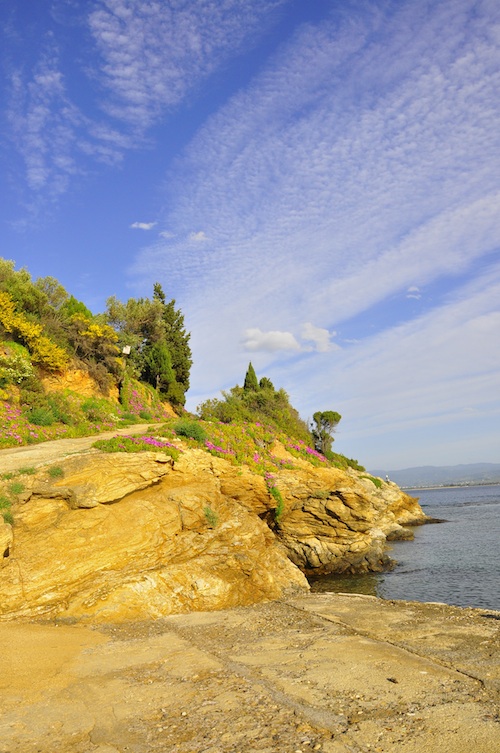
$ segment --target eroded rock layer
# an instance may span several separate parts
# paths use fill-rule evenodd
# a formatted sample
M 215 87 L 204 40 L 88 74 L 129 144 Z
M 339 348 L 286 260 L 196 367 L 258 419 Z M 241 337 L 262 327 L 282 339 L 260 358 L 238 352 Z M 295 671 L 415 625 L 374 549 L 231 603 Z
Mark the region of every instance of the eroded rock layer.
M 156 617 L 183 612 L 218 609 L 275 599 L 309 589 L 304 573 L 378 570 L 387 563 L 385 545 L 387 538 L 409 537 L 403 525 L 424 523 L 425 517 L 417 502 L 393 484 L 378 483 L 354 471 L 318 468 L 294 459 L 295 469 L 277 471 L 275 481 L 284 500 L 284 510 L 276 521 L 276 501 L 270 494 L 263 477 L 199 450 L 185 449 L 177 461 L 157 453 L 107 454 L 92 450 L 61 460 L 62 477 L 54 479 L 43 468 L 27 480 L 26 488 L 13 509 L 15 526 L 0 525 L 0 614 L 2 619 L 46 616 L 105 622 Z

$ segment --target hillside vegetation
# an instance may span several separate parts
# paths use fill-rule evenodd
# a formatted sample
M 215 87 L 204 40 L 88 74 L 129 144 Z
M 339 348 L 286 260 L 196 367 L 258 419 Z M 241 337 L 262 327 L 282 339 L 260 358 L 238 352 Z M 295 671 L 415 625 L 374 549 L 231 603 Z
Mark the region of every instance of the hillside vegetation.
M 88 435 L 116 427 L 141 422 L 164 423 L 164 428 L 155 435 L 166 438 L 177 435 L 213 454 L 226 457 L 236 463 L 248 463 L 261 473 L 270 473 L 277 463 L 271 450 L 278 439 L 291 453 L 315 463 L 360 468 L 357 463 L 331 451 L 332 432 L 341 415 L 331 412 L 314 414 L 315 424 L 309 427 L 292 406 L 284 389 L 276 389 L 267 376 L 258 380 L 251 363 L 241 387 L 237 385 L 217 399 L 208 400 L 197 408 L 200 415 L 188 417 L 183 408 L 192 363 L 191 352 L 182 314 L 173 300 L 168 301 L 159 282 L 154 285 L 152 298 L 129 299 L 125 304 L 111 296 L 104 313 L 95 315 L 51 276 L 33 280 L 27 269 L 16 270 L 14 262 L 0 258 L 0 448 L 33 443 L 63 437 Z M 142 443 L 113 442 L 122 452 L 155 447 L 153 437 L 146 437 Z M 83 377 L 93 386 L 90 392 L 79 388 Z M 74 383 L 64 377 L 72 372 L 83 376 Z M 183 419 L 174 418 L 172 407 Z

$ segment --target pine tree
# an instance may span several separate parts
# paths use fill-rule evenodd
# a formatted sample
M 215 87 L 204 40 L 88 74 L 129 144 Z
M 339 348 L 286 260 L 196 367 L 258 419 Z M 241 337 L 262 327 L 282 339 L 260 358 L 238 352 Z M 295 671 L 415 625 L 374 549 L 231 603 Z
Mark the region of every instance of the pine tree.
M 315 441 L 315 448 L 324 455 L 331 450 L 333 439 L 332 434 L 335 428 L 341 419 L 341 415 L 337 412 L 333 411 L 318 411 L 313 414 L 313 419 L 314 423 L 311 428 L 313 437 Z

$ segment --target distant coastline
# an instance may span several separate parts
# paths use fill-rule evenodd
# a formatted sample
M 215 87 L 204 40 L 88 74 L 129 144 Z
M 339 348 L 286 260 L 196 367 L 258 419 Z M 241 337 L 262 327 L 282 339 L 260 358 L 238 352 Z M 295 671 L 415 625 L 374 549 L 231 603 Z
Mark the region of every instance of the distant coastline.
M 370 473 L 381 478 L 387 477 L 403 489 L 440 488 L 457 487 L 500 484 L 500 463 L 475 463 L 471 464 L 463 464 L 452 466 L 421 466 L 395 470 L 370 469 Z
M 413 490 L 417 491 L 433 489 L 443 489 L 464 488 L 484 486 L 500 486 L 500 479 L 495 481 L 475 482 L 466 483 L 444 484 L 425 485 L 417 486 L 412 485 L 408 486 L 401 485 L 401 487 L 404 491 Z

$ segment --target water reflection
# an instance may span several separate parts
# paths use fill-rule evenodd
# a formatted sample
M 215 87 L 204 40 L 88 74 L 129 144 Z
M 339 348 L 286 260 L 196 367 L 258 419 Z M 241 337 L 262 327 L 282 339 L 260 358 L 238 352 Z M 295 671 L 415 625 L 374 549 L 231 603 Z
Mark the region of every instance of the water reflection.
M 310 576 L 309 583 L 311 588 L 311 592 L 333 592 L 356 593 L 375 596 L 380 596 L 380 587 L 384 577 L 379 573 L 367 573 L 356 575 L 342 575 L 336 574 L 320 576 L 316 578 Z

